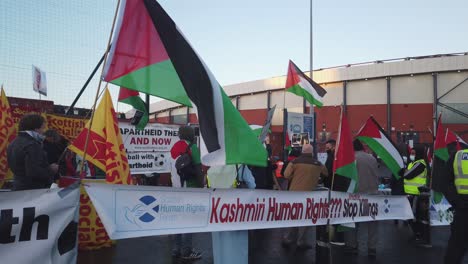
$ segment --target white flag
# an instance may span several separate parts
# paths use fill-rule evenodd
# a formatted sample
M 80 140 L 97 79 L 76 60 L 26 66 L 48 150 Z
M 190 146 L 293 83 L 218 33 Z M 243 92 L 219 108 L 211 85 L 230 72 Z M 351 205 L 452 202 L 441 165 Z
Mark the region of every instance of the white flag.
M 32 66 L 32 70 L 33 86 L 33 90 L 45 96 L 47 96 L 47 89 L 46 74 L 37 67 L 33 65 Z

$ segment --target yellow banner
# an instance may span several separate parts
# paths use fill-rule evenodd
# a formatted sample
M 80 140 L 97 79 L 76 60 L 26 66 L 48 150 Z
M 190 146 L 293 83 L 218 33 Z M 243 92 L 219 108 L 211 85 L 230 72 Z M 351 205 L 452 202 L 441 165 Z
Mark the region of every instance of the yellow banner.
M 112 246 L 112 241 L 109 237 L 92 203 L 82 184 L 80 190 L 80 204 L 79 213 L 78 236 L 79 250 L 92 250 Z M 84 185 L 88 182 L 104 182 L 101 180 L 83 180 Z
M 11 110 L 10 106 L 2 86 L 1 90 L 0 107 L 0 188 L 2 187 L 6 179 L 12 178 L 12 174 L 8 167 L 7 158 L 7 148 L 9 143 L 15 138 L 16 134 L 16 127 L 14 121 L 12 117 Z
M 94 114 L 94 120 L 90 129 L 90 122 L 87 123 L 86 126 L 69 147 L 69 149 L 82 156 L 87 152 L 86 159 L 87 160 L 106 172 L 106 182 L 114 184 L 131 184 L 131 179 L 127 156 L 120 132 L 119 126 L 110 94 L 106 87 L 104 95 Z M 86 139 L 89 142 L 86 146 Z M 89 131 L 89 138 L 87 136 Z
M 86 125 L 87 119 L 75 118 L 65 117 L 49 114 L 46 115 L 48 128 L 56 130 L 59 134 L 66 138 L 67 140 L 72 141 L 77 137 Z

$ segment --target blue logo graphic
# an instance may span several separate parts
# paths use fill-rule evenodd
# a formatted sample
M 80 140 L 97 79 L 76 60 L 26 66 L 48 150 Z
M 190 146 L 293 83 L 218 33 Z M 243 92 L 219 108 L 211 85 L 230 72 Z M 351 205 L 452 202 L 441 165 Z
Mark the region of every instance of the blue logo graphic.
M 147 195 L 140 198 L 139 201 L 141 202 L 136 205 L 131 209 L 127 207 L 125 209 L 125 217 L 129 222 L 134 224 L 140 227 L 139 222 L 148 223 L 154 221 L 157 217 L 158 212 L 159 214 L 159 204 L 157 204 L 157 199 L 149 195 Z
M 388 199 L 385 199 L 384 201 L 385 207 L 384 211 L 385 213 L 389 213 L 390 212 L 390 208 L 391 206 Z

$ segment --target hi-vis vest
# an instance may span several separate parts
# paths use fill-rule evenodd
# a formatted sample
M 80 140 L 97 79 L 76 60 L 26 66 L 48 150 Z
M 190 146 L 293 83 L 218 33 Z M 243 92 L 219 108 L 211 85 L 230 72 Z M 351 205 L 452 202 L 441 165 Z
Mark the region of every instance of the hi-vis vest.
M 468 195 L 468 149 L 464 149 L 466 150 L 461 150 L 457 152 L 454 160 L 453 166 L 455 178 L 455 185 L 458 194 Z
M 426 169 L 420 174 L 414 178 L 412 179 L 404 179 L 404 190 L 406 194 L 408 194 L 419 195 L 420 193 L 418 189 L 418 187 L 426 185 L 427 167 L 426 162 L 422 159 L 409 163 L 407 170 L 408 169 L 409 170 L 418 163 L 423 163 L 426 167 Z

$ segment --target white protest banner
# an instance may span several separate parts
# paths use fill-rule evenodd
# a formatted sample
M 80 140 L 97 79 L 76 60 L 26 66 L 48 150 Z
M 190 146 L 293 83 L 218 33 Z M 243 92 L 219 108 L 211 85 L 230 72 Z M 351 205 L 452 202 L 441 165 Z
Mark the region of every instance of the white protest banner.
M 127 152 L 168 152 L 177 141 L 179 140 L 178 133 L 179 126 L 175 125 L 147 124 L 144 130 L 138 130 L 133 126 L 128 123 L 119 122 L 119 125 L 122 137 L 123 143 L 125 147 Z
M 445 226 L 450 225 L 450 224 L 453 220 L 453 211 L 449 210 L 451 208 L 451 204 L 447 201 L 445 197 L 444 197 L 439 201 L 435 201 L 434 193 L 432 191 L 431 193 L 430 206 L 429 210 L 430 218 L 430 225 L 433 226 Z
M 165 173 L 170 172 L 171 168 L 170 167 L 170 152 L 128 152 L 127 155 L 131 174 L 160 173 Z
M 271 228 L 316 225 L 325 225 L 328 219 L 334 224 L 379 220 L 398 219 L 413 219 L 413 214 L 408 199 L 404 196 L 374 196 L 332 192 L 330 204 L 328 201 L 328 192 L 324 191 L 310 192 L 285 192 L 261 190 L 235 189 L 211 189 L 177 188 L 142 186 L 129 186 L 91 183 L 85 187 L 111 239 L 121 239 L 135 237 L 169 234 Z
M 64 189 L 43 189 L 0 193 L 0 258 L 2 263 L 13 263 L 17 264 L 26 263 L 51 263 L 55 264 L 66 263 L 75 263 L 77 255 L 77 236 L 79 197 L 80 196 L 78 185 Z
M 160 173 L 165 173 L 170 172 L 170 151 L 173 145 L 179 140 L 178 133 L 179 126 L 175 125 L 151 124 L 147 124 L 144 130 L 138 130 L 132 125 L 128 123 L 120 122 L 119 125 L 122 136 L 123 143 L 126 149 L 131 174 Z
M 33 90 L 45 96 L 47 96 L 47 89 L 46 74 L 37 67 L 33 65 L 32 66 L 32 72 L 33 86 Z

